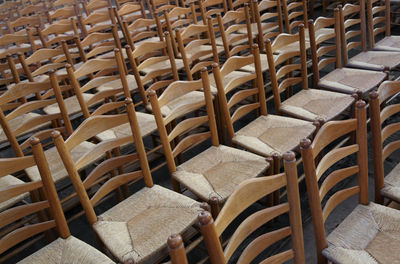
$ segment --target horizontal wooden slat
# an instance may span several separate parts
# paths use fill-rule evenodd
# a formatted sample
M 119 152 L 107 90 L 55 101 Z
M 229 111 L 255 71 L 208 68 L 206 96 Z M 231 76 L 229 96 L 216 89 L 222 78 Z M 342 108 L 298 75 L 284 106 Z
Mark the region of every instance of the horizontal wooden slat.
M 337 192 L 329 198 L 323 209 L 323 222 L 325 222 L 330 213 L 342 202 L 351 196 L 355 194 L 359 193 L 360 189 L 359 185 L 345 189 L 341 190 Z
M 353 167 L 349 167 L 336 170 L 327 176 L 323 182 L 319 190 L 320 200 L 322 201 L 325 196 L 328 192 L 333 187 L 338 183 L 347 178 L 357 173 L 358 173 L 359 169 L 358 166 L 351 166 Z
M 334 149 L 324 155 L 324 156 L 319 163 L 316 169 L 317 180 L 319 180 L 323 173 L 333 165 L 340 160 L 352 154 L 357 152 L 359 150 L 359 146 L 354 144 L 354 145 L 347 146 L 339 148 Z
M 10 224 L 24 217 L 29 215 L 40 211 L 49 207 L 49 205 L 48 201 L 40 201 L 42 202 L 32 203 L 15 207 L 9 209 L 0 213 L 0 228 L 1 228 Z
M 11 186 L 3 187 L 0 191 L 0 203 L 1 203 L 19 195 L 22 194 L 35 190 L 42 187 L 42 185 L 43 185 L 41 181 L 37 181 L 35 182 L 31 182 L 19 184 Z

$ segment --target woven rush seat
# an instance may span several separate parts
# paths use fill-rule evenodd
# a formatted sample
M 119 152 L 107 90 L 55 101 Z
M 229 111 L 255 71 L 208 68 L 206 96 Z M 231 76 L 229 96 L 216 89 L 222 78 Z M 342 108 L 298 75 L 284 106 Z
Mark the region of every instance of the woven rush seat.
M 30 112 L 30 113 L 20 115 L 8 121 L 8 123 L 12 131 L 14 131 L 23 124 L 28 121 L 35 117 L 37 117 L 41 115 L 39 114 Z M 51 125 L 50 124 L 50 122 L 48 122 L 35 127 L 34 127 L 24 132 L 26 133 L 23 134 L 27 134 L 30 132 L 35 131 L 40 128 Z M 0 126 L 0 143 L 3 142 L 8 141 L 7 137 L 2 128 Z
M 155 185 L 150 188 L 146 187 L 137 192 L 99 216 L 97 222 L 92 226 L 99 237 L 111 252 L 119 261 L 124 262 L 130 259 L 135 263 L 141 263 L 147 260 L 150 264 L 152 259 L 157 259 L 166 254 L 166 242 L 169 235 L 173 233 L 183 234 L 190 226 L 196 222 L 197 216 L 201 209 L 200 204 L 192 199 L 160 186 Z
M 351 58 L 348 62 L 347 66 L 352 67 L 361 67 L 367 69 L 378 71 L 381 71 L 388 67 L 391 70 L 397 67 L 400 63 L 400 52 L 379 52 L 370 51 L 366 52 L 362 52 Z
M 24 183 L 23 181 L 11 175 L 7 175 L 0 178 L 0 189 L 7 189 L 12 186 Z M 12 198 L 0 203 L 0 212 L 1 212 L 6 209 L 19 202 L 29 196 L 29 193 L 26 193 Z
M 161 107 L 161 112 L 163 116 L 167 116 L 172 113 L 176 111 L 179 111 L 179 107 L 180 108 L 184 109 L 186 105 L 187 106 L 190 105 L 203 104 L 204 100 L 204 93 L 199 91 L 195 91 L 188 93 L 181 96 L 171 101 L 167 104 Z M 151 103 L 145 106 L 150 111 L 152 111 Z M 183 112 L 180 116 L 180 117 L 185 115 L 187 113 Z
M 243 128 L 236 132 L 234 137 L 232 138 L 232 142 L 249 150 L 255 153 L 266 157 L 271 156 L 276 153 L 280 155 L 290 150 L 294 150 L 298 146 L 301 139 L 310 136 L 314 131 L 316 127 L 309 122 L 302 120 L 281 116 L 268 114 L 270 115 L 259 117 Z
M 261 176 L 268 167 L 268 164 L 263 157 L 254 154 L 249 152 L 228 147 L 223 145 L 213 146 L 177 167 L 177 171 L 173 173 L 173 177 L 185 186 L 203 201 L 207 201 L 212 197 L 217 197 L 219 202 L 224 203 L 240 183 L 247 179 Z
M 400 202 L 400 163 L 396 165 L 384 179 L 384 187 L 379 191 L 381 192 L 383 196 L 388 197 L 391 199 L 395 200 L 396 202 Z
M 51 174 L 54 182 L 56 183 L 59 181 L 68 177 L 68 173 L 65 168 L 56 147 L 53 147 L 45 151 L 45 155 L 48 162 Z M 72 160 L 76 161 L 85 153 L 96 145 L 92 143 L 86 141 L 74 148 L 71 152 Z M 37 167 L 35 166 L 25 169 L 26 172 L 31 181 L 36 181 L 40 180 L 40 174 Z
M 400 51 L 400 36 L 389 36 L 387 37 L 386 37 L 376 43 L 375 42 L 374 49 L 376 50 L 395 51 Z
M 370 202 L 368 206 L 362 205 L 358 205 L 351 214 L 347 216 L 343 222 L 333 231 L 327 236 L 328 247 L 322 251 L 323 255 L 335 263 L 347 263 L 351 264 L 358 263 L 362 264 L 375 263 L 399 263 L 398 253 L 400 249 L 400 211 Z
M 114 263 L 111 259 L 95 248 L 76 238 L 71 236 L 66 239 L 59 238 L 51 243 L 45 247 L 37 251 L 31 255 L 17 263 L 21 264 L 28 263 L 44 264 L 53 263 L 51 264 L 74 263 L 99 264 L 107 264 Z
M 142 137 L 144 137 L 148 135 L 157 130 L 157 127 L 154 116 L 151 114 L 139 112 L 136 113 Z M 124 124 L 119 126 L 112 129 L 110 129 L 101 133 L 96 136 L 100 141 L 103 141 L 108 139 L 121 138 L 125 136 L 130 136 L 132 135 L 132 131 L 130 125 L 131 124 Z
M 81 107 L 78 100 L 77 96 L 72 96 L 65 99 L 64 100 L 68 115 L 72 115 L 73 114 L 78 113 L 81 111 Z M 60 113 L 60 109 L 58 105 L 58 103 L 55 103 L 50 105 L 43 108 L 43 111 L 47 114 L 58 114 Z M 86 93 L 82 93 L 83 95 L 84 100 L 87 101 L 93 97 L 93 94 Z
M 352 94 L 360 90 L 363 94 L 368 92 L 374 88 L 382 82 L 386 77 L 386 73 L 382 72 L 371 71 L 355 69 L 347 68 L 337 68 L 321 78 L 318 84 L 321 87 L 328 89 L 332 89 L 345 93 Z
M 281 104 L 280 110 L 284 113 L 295 117 L 302 118 L 311 121 L 322 119 L 326 122 L 335 118 L 346 109 L 354 102 L 354 98 L 346 94 L 337 93 L 323 90 L 315 89 L 309 89 L 307 90 L 303 90 L 286 100 Z

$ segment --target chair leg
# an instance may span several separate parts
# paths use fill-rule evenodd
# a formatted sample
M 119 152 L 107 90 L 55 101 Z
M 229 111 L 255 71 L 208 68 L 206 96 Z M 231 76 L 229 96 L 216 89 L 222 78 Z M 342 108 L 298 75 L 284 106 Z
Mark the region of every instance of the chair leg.
M 214 196 L 210 198 L 209 202 L 208 202 L 211 208 L 211 213 L 214 219 L 216 219 L 220 211 L 219 203 L 219 199 L 216 197 Z
M 280 173 L 281 163 L 281 156 L 279 154 L 275 153 L 273 156 L 274 170 L 274 174 L 278 174 Z M 273 197 L 274 205 L 278 205 L 280 202 L 280 190 L 276 190 L 273 194 Z

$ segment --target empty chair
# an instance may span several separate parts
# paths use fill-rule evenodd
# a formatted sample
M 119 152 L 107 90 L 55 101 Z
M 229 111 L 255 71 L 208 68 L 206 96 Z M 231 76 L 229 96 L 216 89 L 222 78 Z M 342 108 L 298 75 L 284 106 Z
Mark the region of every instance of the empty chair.
M 400 36 L 391 35 L 391 23 L 390 0 L 381 1 L 373 0 L 367 0 L 368 27 L 370 47 L 375 50 L 394 51 L 400 51 Z M 382 33 L 384 33 L 383 39 L 379 40 L 376 37 Z
M 195 223 L 196 216 L 200 210 L 200 204 L 194 200 L 163 187 L 154 184 L 150 171 L 132 100 L 127 99 L 126 111 L 130 114 L 104 115 L 93 116 L 85 120 L 65 142 L 57 131 L 53 135 L 54 141 L 66 167 L 90 224 L 101 242 L 119 262 L 125 262 L 140 263 L 144 262 L 153 263 L 160 261 L 166 256 L 166 245 L 167 237 L 172 233 L 186 234 L 192 232 L 191 226 Z M 121 125 L 126 123 L 131 123 L 132 134 L 127 136 L 108 140 L 103 143 L 99 143 L 95 149 L 81 154 L 80 159 L 74 162 L 70 153 L 75 148 L 76 144 L 114 127 Z M 82 182 L 78 172 L 86 164 L 98 159 L 105 153 L 119 148 L 127 142 L 130 142 L 135 145 L 136 151 L 126 154 L 118 155 L 99 163 Z M 93 208 L 106 197 L 121 189 L 126 199 L 108 209 L 98 216 Z M 143 179 L 146 185 L 130 196 L 127 184 L 132 184 Z M 139 170 L 135 170 L 129 169 L 129 165 L 140 164 Z M 89 191 L 101 182 L 101 186 L 94 191 Z M 117 174 L 113 173 L 117 170 Z
M 192 81 L 180 81 L 170 84 L 158 99 L 155 92 L 150 93 L 150 99 L 163 146 L 164 152 L 172 179 L 174 190 L 181 191 L 180 183 L 192 192 L 201 200 L 216 205 L 224 203 L 239 183 L 246 179 L 261 176 L 268 169 L 268 164 L 263 157 L 241 150 L 225 146 L 219 143 L 211 92 L 206 69 L 204 67 L 201 71 L 202 80 Z M 166 117 L 162 116 L 161 109 L 175 99 L 204 88 L 203 100 L 193 104 L 182 104 L 171 111 Z M 183 153 L 209 139 L 212 141 L 212 146 L 181 164 L 177 164 L 175 158 L 182 160 Z M 187 114 L 206 106 L 206 114 L 193 116 Z M 179 118 L 184 114 L 188 116 L 184 119 Z M 205 129 L 198 129 L 205 125 Z M 218 209 L 214 207 L 214 214 Z M 172 125 L 172 130 L 167 128 Z
M 321 17 L 317 18 L 315 22 L 309 21 L 309 32 L 312 58 L 313 80 L 313 88 L 319 87 L 328 90 L 349 94 L 360 93 L 364 96 L 383 81 L 387 77 L 387 73 L 376 71 L 370 71 L 346 67 L 341 61 L 340 34 L 339 11 L 336 7 L 334 11 L 334 18 L 329 18 Z M 326 28 L 330 28 L 333 26 L 335 30 L 333 32 L 324 30 Z M 331 70 L 332 65 L 335 69 Z M 334 56 L 330 55 L 334 52 Z M 327 73 L 323 76 L 321 75 Z
M 304 26 L 300 25 L 298 34 L 280 34 L 272 43 L 268 40 L 266 44 L 266 48 L 272 87 L 276 112 L 311 121 L 319 119 L 326 121 L 336 118 L 347 110 L 354 103 L 354 98 L 350 95 L 318 89 L 310 89 L 308 85 Z M 297 51 L 281 51 L 284 46 L 299 42 L 299 46 Z M 292 92 L 297 84 L 301 85 L 301 90 L 296 93 Z M 286 98 L 282 100 L 281 97 L 286 90 Z M 278 50 L 281 50 L 279 54 L 274 57 L 274 53 Z
M 341 43 L 343 58 L 343 65 L 350 67 L 362 69 L 379 71 L 396 69 L 400 64 L 400 52 L 380 51 L 371 51 L 367 50 L 367 37 L 365 17 L 366 17 L 365 10 L 365 0 L 361 0 L 359 4 L 347 4 L 343 7 L 339 6 L 339 12 L 341 20 L 341 37 L 342 45 Z M 361 49 L 361 52 L 351 57 L 349 52 L 353 52 L 357 49 Z M 378 87 L 380 83 L 375 83 L 376 87 Z M 357 40 L 358 37 L 361 40 Z
M 210 261 L 213 264 L 224 264 L 230 261 L 237 263 L 252 263 L 257 257 L 257 261 L 261 263 L 283 263 L 292 259 L 296 263 L 305 263 L 301 214 L 298 185 L 296 161 L 294 153 L 289 152 L 284 154 L 284 164 L 285 172 L 280 174 L 253 179 L 249 179 L 241 183 L 235 190 L 227 202 L 214 222 L 210 213 L 206 211 L 200 212 L 199 219 L 200 229 L 203 235 Z M 238 224 L 235 224 L 235 230 L 223 251 L 220 238 L 223 233 L 227 228 L 242 212 L 262 198 L 284 187 L 287 187 L 288 202 L 256 211 L 247 217 Z M 259 231 L 250 236 L 255 231 L 262 226 L 272 220 L 287 213 L 288 213 L 290 221 L 290 225 L 270 232 L 263 233 L 259 235 Z M 260 254 L 280 240 L 290 236 L 292 243 L 292 248 L 266 257 Z M 239 247 L 242 243 L 245 243 L 245 248 Z M 235 251 L 239 253 L 234 257 Z
M 391 139 L 399 131 L 398 126 L 399 126 L 398 122 L 391 122 L 391 117 L 393 117 L 399 113 L 399 104 L 393 104 L 387 105 L 385 104 L 389 99 L 400 91 L 400 82 L 386 81 L 380 85 L 379 89 L 370 93 L 370 108 L 371 126 L 374 164 L 375 202 L 382 204 L 384 203 L 384 198 L 398 202 L 400 202 L 400 195 L 399 191 L 400 185 L 400 166 L 398 163 L 385 177 L 384 164 L 385 160 L 389 158 L 398 149 L 399 141 Z
M 297 148 L 299 140 L 303 137 L 309 137 L 314 132 L 315 128 L 311 122 L 277 115 L 268 114 L 262 77 L 260 64 L 260 57 L 257 45 L 253 45 L 251 55 L 241 57 L 237 56 L 230 57 L 220 70 L 217 64 L 213 64 L 213 72 L 216 82 L 224 123 L 227 129 L 229 138 L 232 143 L 264 157 L 270 157 L 274 155 L 282 155 L 286 152 Z M 237 122 L 250 113 L 256 113 L 256 118 L 240 129 L 235 129 Z M 253 66 L 256 69 L 254 73 L 246 73 L 236 74 L 236 70 L 249 65 Z M 248 82 L 253 82 L 252 86 L 245 88 L 240 86 Z
M 33 150 L 34 156 L 29 156 L 14 158 L 4 158 L 0 159 L 0 175 L 1 179 L 5 178 L 9 174 L 15 173 L 24 169 L 37 165 L 40 171 L 40 177 L 33 182 L 25 183 L 21 181 L 15 183 L 7 188 L 1 188 L 0 195 L 1 199 L 0 201 L 1 205 L 10 201 L 22 194 L 31 192 L 32 196 L 31 202 L 27 204 L 18 205 L 6 210 L 1 213 L 0 224 L 3 233 L 0 242 L 0 257 L 1 262 L 13 255 L 18 253 L 19 263 L 60 263 L 64 262 L 75 263 L 102 263 L 106 264 L 115 263 L 101 252 L 71 235 L 57 194 L 55 189 L 47 162 L 40 141 L 36 138 L 31 138 L 30 143 Z M 38 250 L 29 256 L 21 260 L 21 254 L 18 250 L 22 248 L 27 247 L 38 239 L 40 234 L 50 235 L 49 230 L 56 229 L 58 238 L 46 246 Z M 50 214 L 45 214 L 47 209 Z M 29 220 L 30 215 L 34 219 Z M 49 219 L 46 215 L 52 216 Z M 29 221 L 24 221 L 27 217 Z
M 397 249 L 399 238 L 398 225 L 400 218 L 400 211 L 368 201 L 368 168 L 366 103 L 360 100 L 356 104 L 356 118 L 342 121 L 331 121 L 322 126 L 313 141 L 304 138 L 301 143 L 301 149 L 310 207 L 311 211 L 317 250 L 318 263 L 325 263 L 329 260 L 335 263 L 395 263 L 398 259 Z M 327 236 L 324 224 L 334 209 L 352 195 L 358 195 L 358 204 L 350 214 Z M 345 144 L 331 150 L 326 150 L 329 144 L 355 132 L 355 143 Z M 350 180 L 353 176 L 356 183 L 348 187 L 339 184 L 346 179 Z M 331 167 L 341 161 L 341 166 Z

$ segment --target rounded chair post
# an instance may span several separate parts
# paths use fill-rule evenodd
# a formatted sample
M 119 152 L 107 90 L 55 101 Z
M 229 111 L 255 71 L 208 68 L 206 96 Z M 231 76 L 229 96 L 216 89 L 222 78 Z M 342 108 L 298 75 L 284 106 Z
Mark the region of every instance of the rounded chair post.
M 169 236 L 167 241 L 168 249 L 172 264 L 187 264 L 188 262 L 182 237 L 178 234 L 174 234 L 170 236 Z
M 225 259 L 221 244 L 215 226 L 211 213 L 206 211 L 202 211 L 198 217 L 200 229 L 204 239 L 209 256 L 211 264 L 225 264 Z

